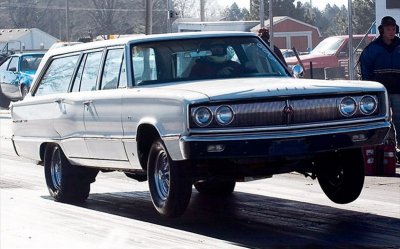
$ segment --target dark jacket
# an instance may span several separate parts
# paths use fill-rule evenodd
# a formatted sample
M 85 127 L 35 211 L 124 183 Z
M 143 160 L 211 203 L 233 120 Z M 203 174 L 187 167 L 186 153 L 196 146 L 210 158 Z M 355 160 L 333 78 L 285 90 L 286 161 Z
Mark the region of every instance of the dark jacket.
M 397 37 L 396 36 L 391 45 L 387 45 L 380 36 L 375 40 L 368 45 L 363 51 L 360 58 L 361 72 L 362 80 L 368 80 L 377 81 L 383 84 L 386 88 L 390 94 L 400 94 L 400 38 Z

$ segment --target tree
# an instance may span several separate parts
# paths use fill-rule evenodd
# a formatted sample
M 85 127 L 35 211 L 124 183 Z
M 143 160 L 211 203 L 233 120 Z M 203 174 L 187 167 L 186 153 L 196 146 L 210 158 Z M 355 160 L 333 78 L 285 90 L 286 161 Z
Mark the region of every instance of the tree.
M 362 34 L 366 33 L 371 25 L 375 20 L 376 19 L 375 10 L 375 1 L 373 0 L 353 0 L 353 29 L 355 34 Z
M 236 3 L 233 3 L 230 8 L 226 8 L 223 15 L 227 21 L 239 21 L 244 19 L 244 15 L 241 10 Z
M 333 20 L 332 24 L 327 30 L 326 34 L 329 36 L 339 35 L 343 35 L 348 34 L 348 12 L 347 8 L 343 5 L 340 10 L 336 15 Z
M 197 12 L 199 11 L 199 8 L 195 8 L 197 7 L 196 5 L 198 2 L 198 0 L 174 0 L 173 5 L 174 3 L 174 8 L 178 11 L 181 18 L 184 18 L 198 16 Z
M 40 26 L 46 22 L 46 17 L 49 7 L 53 0 L 42 1 L 38 0 L 8 0 L 8 6 L 9 14 L 13 24 L 17 28 L 31 28 Z
M 272 0 L 272 5 L 273 15 L 276 16 L 293 16 L 297 15 L 299 10 L 298 10 L 294 4 L 295 0 Z M 260 6 L 260 0 L 250 0 L 250 15 L 253 20 L 259 20 Z M 269 0 L 263 0 L 264 2 L 264 7 L 265 19 L 269 18 Z

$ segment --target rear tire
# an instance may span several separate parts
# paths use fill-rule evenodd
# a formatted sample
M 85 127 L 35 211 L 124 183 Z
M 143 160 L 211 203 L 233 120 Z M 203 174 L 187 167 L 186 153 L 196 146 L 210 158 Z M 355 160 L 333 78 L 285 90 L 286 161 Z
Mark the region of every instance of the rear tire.
M 50 195 L 57 201 L 69 203 L 82 202 L 87 199 L 90 191 L 90 184 L 95 181 L 98 170 L 94 169 L 76 166 L 70 164 L 58 144 L 53 146 L 48 146 L 45 155 L 44 166 L 46 182 Z
M 147 167 L 149 188 L 153 204 L 157 211 L 162 215 L 169 217 L 176 217 L 182 215 L 186 209 L 190 200 L 192 189 L 192 181 L 189 166 L 185 163 L 173 161 L 168 154 L 167 150 L 161 140 L 156 140 L 150 149 Z
M 208 179 L 208 180 L 196 182 L 194 185 L 197 191 L 202 194 L 213 195 L 223 196 L 227 196 L 231 194 L 234 190 L 236 183 L 235 179 Z
M 338 204 L 347 204 L 357 199 L 362 190 L 364 182 L 364 166 L 363 157 L 360 149 L 355 150 L 349 150 L 333 153 L 326 157 L 316 166 L 318 167 L 317 174 L 318 181 L 323 191 L 329 199 Z

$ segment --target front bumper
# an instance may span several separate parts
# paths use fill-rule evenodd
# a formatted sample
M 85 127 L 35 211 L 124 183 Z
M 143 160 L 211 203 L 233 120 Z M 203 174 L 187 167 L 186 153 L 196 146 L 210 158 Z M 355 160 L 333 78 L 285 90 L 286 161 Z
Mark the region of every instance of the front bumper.
M 261 132 L 253 133 L 221 135 L 194 135 L 181 137 L 180 142 L 180 148 L 183 159 L 218 159 L 263 158 L 286 157 L 308 157 L 318 153 L 343 149 L 360 147 L 381 144 L 385 139 L 390 128 L 390 123 L 386 121 L 378 123 L 348 126 L 344 127 L 334 127 L 315 129 L 307 129 L 283 132 Z

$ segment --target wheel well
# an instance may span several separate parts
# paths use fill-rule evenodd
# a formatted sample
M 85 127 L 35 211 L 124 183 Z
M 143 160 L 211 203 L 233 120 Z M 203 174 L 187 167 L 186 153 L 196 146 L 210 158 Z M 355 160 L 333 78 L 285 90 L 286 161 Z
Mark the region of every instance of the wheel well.
M 55 144 L 48 142 L 41 144 L 40 147 L 40 156 L 42 164 L 44 165 L 45 156 L 46 152 L 46 150 L 48 147 L 49 146 L 54 146 Z
M 136 138 L 138 154 L 139 161 L 143 169 L 147 169 L 147 162 L 150 149 L 153 143 L 156 139 L 160 138 L 158 131 L 156 130 L 154 126 L 147 124 L 141 124 L 138 129 Z

